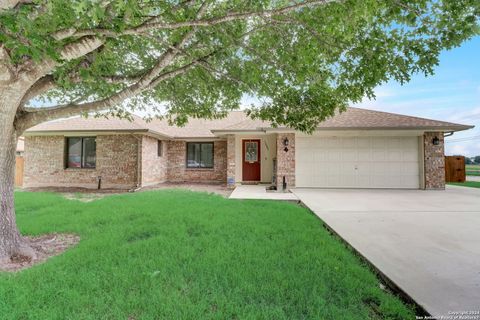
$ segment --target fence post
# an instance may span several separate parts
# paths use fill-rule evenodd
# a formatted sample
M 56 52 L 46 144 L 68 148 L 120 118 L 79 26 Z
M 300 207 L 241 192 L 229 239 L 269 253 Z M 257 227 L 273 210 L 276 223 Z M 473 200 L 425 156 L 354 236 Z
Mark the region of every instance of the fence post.
M 15 185 L 16 187 L 20 187 L 23 186 L 24 166 L 24 157 L 22 156 L 16 156 L 16 161 L 15 180 Z

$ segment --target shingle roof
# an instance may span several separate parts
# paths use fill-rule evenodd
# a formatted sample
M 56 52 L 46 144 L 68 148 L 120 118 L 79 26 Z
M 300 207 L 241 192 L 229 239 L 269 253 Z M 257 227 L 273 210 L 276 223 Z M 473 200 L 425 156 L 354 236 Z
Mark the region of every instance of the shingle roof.
M 111 118 L 98 118 L 90 117 L 86 118 L 78 116 L 76 117 L 61 119 L 42 123 L 27 130 L 29 132 L 58 131 L 109 131 L 124 130 L 128 131 L 141 130 L 146 130 L 146 123 L 141 117 L 133 116 L 133 122 L 125 119 Z
M 346 111 L 339 113 L 332 117 L 327 119 L 319 124 L 317 130 L 338 130 L 343 129 L 347 130 L 360 129 L 376 129 L 381 130 L 394 129 L 401 130 L 408 129 L 431 130 L 449 130 L 458 131 L 473 128 L 472 126 L 423 118 L 365 109 L 359 108 L 349 107 Z M 246 119 L 245 120 L 220 130 L 213 130 L 217 132 L 226 131 L 249 131 L 257 129 L 271 129 L 269 123 L 259 120 Z
M 27 130 L 28 134 L 38 133 L 61 132 L 90 132 L 113 131 L 150 132 L 173 138 L 196 138 L 213 137 L 211 130 L 220 129 L 248 119 L 243 111 L 235 111 L 229 113 L 227 117 L 220 119 L 209 120 L 199 119 L 190 119 L 184 127 L 171 126 L 164 120 L 154 119 L 148 122 L 140 117 L 134 115 L 131 121 L 126 119 L 110 118 L 96 118 L 92 117 L 86 118 L 79 116 L 42 123 Z
M 391 113 L 358 108 L 349 108 L 344 112 L 340 113 L 333 117 L 319 124 L 319 129 L 328 128 L 368 128 L 391 129 L 400 129 L 417 128 L 422 129 L 449 128 L 461 130 L 470 128 L 470 126 L 448 122 Z
M 209 137 L 213 137 L 212 130 L 217 130 L 225 128 L 245 120 L 247 118 L 244 112 L 240 111 L 233 111 L 228 114 L 226 118 L 210 120 L 200 119 L 189 119 L 188 123 L 183 127 L 171 126 L 165 121 L 156 119 L 148 123 L 148 127 L 158 132 L 161 132 L 171 137 L 184 138 Z
M 28 134 L 40 133 L 69 132 L 123 131 L 140 132 L 150 132 L 172 138 L 205 138 L 212 137 L 219 133 L 246 131 L 273 130 L 269 123 L 259 120 L 252 120 L 243 111 L 232 111 L 226 118 L 210 120 L 192 119 L 183 127 L 171 126 L 166 121 L 157 119 L 147 122 L 138 116 L 134 116 L 132 121 L 123 119 L 89 118 L 77 117 L 53 121 L 40 124 L 27 130 Z M 351 107 L 319 124 L 318 130 L 333 130 L 374 129 L 385 130 L 389 129 L 406 130 L 431 130 L 458 131 L 472 128 L 472 126 L 384 112 Z

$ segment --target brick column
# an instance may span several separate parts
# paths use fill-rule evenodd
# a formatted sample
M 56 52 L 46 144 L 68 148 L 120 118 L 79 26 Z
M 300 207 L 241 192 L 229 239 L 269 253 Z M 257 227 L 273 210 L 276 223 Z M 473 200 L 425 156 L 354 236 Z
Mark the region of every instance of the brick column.
M 283 190 L 283 177 L 285 177 L 287 185 L 287 189 L 295 187 L 295 133 L 286 133 L 280 134 L 280 132 L 277 136 L 277 189 L 279 191 Z M 284 147 L 284 143 L 286 137 L 288 140 L 288 147 Z M 289 149 L 286 152 L 285 148 Z
M 443 132 L 429 132 L 424 134 L 424 159 L 425 185 L 425 189 L 429 190 L 436 189 L 441 190 L 445 189 L 445 168 L 444 145 L 444 139 Z M 433 144 L 433 140 L 436 136 L 439 140 L 438 146 Z
M 233 135 L 227 135 L 227 187 L 230 188 L 234 188 L 236 183 L 235 178 L 235 173 L 236 169 L 235 164 L 235 136 Z

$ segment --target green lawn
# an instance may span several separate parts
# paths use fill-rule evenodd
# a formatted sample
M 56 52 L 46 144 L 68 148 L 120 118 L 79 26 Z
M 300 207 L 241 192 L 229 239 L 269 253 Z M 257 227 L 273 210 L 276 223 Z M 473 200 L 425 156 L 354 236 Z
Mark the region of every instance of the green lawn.
M 480 170 L 480 164 L 472 164 L 468 165 L 467 163 L 466 168 L 467 170 L 472 169 L 476 170 Z
M 480 176 L 480 165 L 466 165 L 466 173 L 467 175 Z
M 394 296 L 381 290 L 379 281 L 371 270 L 336 238 L 329 234 L 318 219 L 303 208 L 294 204 L 269 201 L 232 201 L 212 194 L 173 190 L 166 190 L 110 196 L 88 203 L 65 199 L 57 194 L 16 192 L 18 221 L 23 233 L 34 235 L 52 232 L 73 232 L 82 236 L 79 245 L 45 263 L 15 274 L 0 273 L 0 319 L 7 319 L 414 319 L 414 310 Z
M 470 169 L 466 169 L 466 175 L 469 176 L 467 175 L 474 176 L 480 176 L 480 171 L 475 169 L 474 170 Z
M 469 176 L 480 176 L 480 171 L 466 171 L 466 175 Z
M 480 188 L 480 182 L 474 181 L 467 181 L 463 183 L 451 182 L 453 183 L 447 183 L 450 185 L 462 186 L 465 187 Z

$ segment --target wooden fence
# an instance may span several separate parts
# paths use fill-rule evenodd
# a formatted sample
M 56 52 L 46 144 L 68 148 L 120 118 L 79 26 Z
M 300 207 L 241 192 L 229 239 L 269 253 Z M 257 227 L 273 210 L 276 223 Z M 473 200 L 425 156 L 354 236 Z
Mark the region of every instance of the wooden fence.
M 15 185 L 16 187 L 20 187 L 23 185 L 24 167 L 24 157 L 22 156 L 17 156 L 16 159 L 15 181 Z
M 465 156 L 445 156 L 445 174 L 446 182 L 465 182 L 466 178 L 465 161 Z

